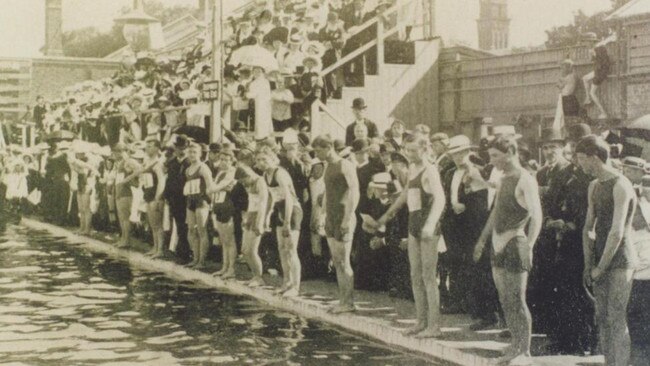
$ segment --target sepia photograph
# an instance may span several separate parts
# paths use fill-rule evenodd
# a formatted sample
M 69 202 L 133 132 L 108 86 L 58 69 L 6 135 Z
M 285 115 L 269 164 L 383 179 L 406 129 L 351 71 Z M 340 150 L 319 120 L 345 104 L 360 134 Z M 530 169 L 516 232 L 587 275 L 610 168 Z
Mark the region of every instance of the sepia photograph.
M 364 366 L 650 366 L 650 0 L 0 0 L 0 366 L 209 366 L 213 365 Z

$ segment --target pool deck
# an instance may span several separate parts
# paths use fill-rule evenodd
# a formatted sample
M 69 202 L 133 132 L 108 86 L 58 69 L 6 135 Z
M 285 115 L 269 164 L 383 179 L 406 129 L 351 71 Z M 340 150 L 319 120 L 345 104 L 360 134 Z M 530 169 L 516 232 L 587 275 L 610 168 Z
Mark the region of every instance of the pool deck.
M 476 332 L 468 330 L 472 320 L 467 315 L 443 315 L 442 324 L 443 337 L 439 339 L 418 339 L 402 335 L 402 330 L 414 323 L 414 307 L 411 301 L 389 297 L 385 292 L 374 293 L 362 291 L 355 291 L 355 299 L 358 309 L 355 313 L 333 315 L 327 312 L 327 307 L 336 302 L 337 290 L 336 283 L 318 280 L 303 281 L 300 298 L 284 298 L 273 293 L 273 287 L 251 288 L 239 280 L 223 280 L 206 272 L 187 268 L 167 260 L 153 259 L 141 253 L 148 248 L 141 243 L 132 249 L 120 249 L 104 241 L 108 239 L 107 234 L 98 239 L 75 234 L 70 230 L 28 218 L 23 218 L 22 225 L 33 229 L 47 231 L 56 236 L 64 237 L 73 245 L 81 245 L 92 251 L 105 253 L 126 260 L 136 267 L 162 272 L 171 277 L 181 280 L 199 282 L 209 286 L 227 290 L 233 293 L 252 297 L 270 306 L 333 325 L 362 337 L 448 364 L 473 366 L 494 365 L 501 349 L 507 345 L 507 340 L 500 338 L 498 329 Z M 543 366 L 560 365 L 564 366 L 581 365 L 595 366 L 604 364 L 602 356 L 562 356 L 545 354 L 546 341 L 544 337 L 535 335 L 533 339 L 534 364 Z M 279 282 L 278 278 L 269 278 L 268 283 Z

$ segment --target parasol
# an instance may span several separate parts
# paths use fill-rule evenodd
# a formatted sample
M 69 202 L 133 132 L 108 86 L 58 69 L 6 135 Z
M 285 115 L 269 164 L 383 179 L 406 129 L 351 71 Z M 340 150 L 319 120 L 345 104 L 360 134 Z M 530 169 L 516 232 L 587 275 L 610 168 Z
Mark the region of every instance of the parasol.
M 251 45 L 249 46 L 244 46 L 234 51 L 230 59 L 230 64 L 235 65 L 233 66 L 243 65 L 263 68 L 265 72 L 270 72 L 279 68 L 278 61 L 270 51 L 258 45 Z

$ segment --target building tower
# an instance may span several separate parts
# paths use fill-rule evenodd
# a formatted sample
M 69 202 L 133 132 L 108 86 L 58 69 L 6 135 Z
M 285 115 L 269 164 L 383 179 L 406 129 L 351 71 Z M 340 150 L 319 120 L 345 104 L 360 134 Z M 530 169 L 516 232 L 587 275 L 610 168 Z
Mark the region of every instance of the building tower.
M 482 50 L 501 50 L 509 47 L 509 26 L 510 20 L 507 13 L 507 0 L 480 0 L 480 16 L 478 20 L 478 32 L 479 48 Z
M 45 45 L 43 49 L 43 54 L 46 56 L 63 56 L 62 33 L 62 0 L 46 0 L 45 25 Z

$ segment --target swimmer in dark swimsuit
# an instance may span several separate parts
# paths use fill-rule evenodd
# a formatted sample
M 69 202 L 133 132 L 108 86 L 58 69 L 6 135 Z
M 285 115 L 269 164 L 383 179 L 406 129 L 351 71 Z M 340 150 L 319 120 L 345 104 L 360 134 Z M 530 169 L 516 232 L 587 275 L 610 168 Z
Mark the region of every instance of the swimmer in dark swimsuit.
M 479 261 L 490 236 L 492 240 L 491 257 L 493 276 L 508 327 L 512 335 L 512 343 L 504 350 L 504 355 L 498 362 L 522 365 L 531 364 L 530 346 L 532 327 L 532 318 L 526 302 L 526 293 L 528 276 L 531 269 L 533 248 L 541 229 L 543 218 L 538 185 L 535 178 L 520 165 L 516 139 L 504 135 L 491 142 L 488 149 L 491 164 L 497 169 L 504 172 L 496 195 L 494 207 L 474 251 L 474 260 Z

